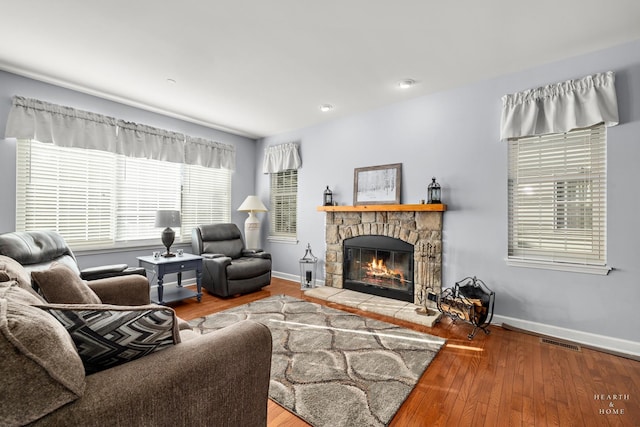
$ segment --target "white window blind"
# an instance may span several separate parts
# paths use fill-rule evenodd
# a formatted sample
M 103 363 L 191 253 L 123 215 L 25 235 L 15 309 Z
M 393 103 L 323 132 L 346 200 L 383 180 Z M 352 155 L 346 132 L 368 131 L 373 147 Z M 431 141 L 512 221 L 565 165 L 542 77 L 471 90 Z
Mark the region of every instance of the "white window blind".
M 121 242 L 148 240 L 157 240 L 160 230 L 155 227 L 156 210 L 180 210 L 181 198 L 181 164 L 156 160 L 128 157 L 118 155 L 116 217 L 116 241 Z
M 51 144 L 19 140 L 17 154 L 17 171 L 16 230 L 26 231 L 43 229 L 59 231 L 70 245 L 82 246 L 87 244 L 102 245 L 110 244 L 115 238 L 113 223 L 115 203 L 116 178 L 113 172 L 116 168 L 115 156 L 107 152 L 70 148 L 64 148 Z
M 186 165 L 184 169 L 183 184 L 182 213 L 182 221 L 181 236 L 183 241 L 190 241 L 192 229 L 198 225 L 218 223 L 227 223 L 231 221 L 231 171 L 227 169 L 215 169 L 193 165 Z
M 606 128 L 602 123 L 589 128 L 574 130 L 564 133 L 509 139 L 509 243 L 508 254 L 509 260 L 521 260 L 565 265 L 606 266 Z
M 297 238 L 297 200 L 298 174 L 296 169 L 292 169 L 270 174 L 271 182 L 270 217 L 271 215 L 270 228 L 270 237 L 292 239 Z
M 132 158 L 101 151 L 62 147 L 37 141 L 19 140 L 17 152 L 17 211 L 16 230 L 31 230 L 46 229 L 58 231 L 74 249 L 102 249 L 111 247 L 144 245 L 158 242 L 161 230 L 155 228 L 155 212 L 159 209 L 180 209 L 183 216 L 182 228 L 176 231 L 181 241 L 189 241 L 191 228 L 197 223 L 228 222 L 230 217 L 231 171 L 193 166 L 155 160 Z

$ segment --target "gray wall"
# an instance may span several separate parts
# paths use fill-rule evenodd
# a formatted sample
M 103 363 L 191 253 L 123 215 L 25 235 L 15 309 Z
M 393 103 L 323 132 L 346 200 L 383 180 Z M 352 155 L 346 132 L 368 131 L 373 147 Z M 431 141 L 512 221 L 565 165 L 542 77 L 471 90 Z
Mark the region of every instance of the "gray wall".
M 204 138 L 236 146 L 236 170 L 232 176 L 232 222 L 243 224 L 245 214 L 235 211 L 246 196 L 253 193 L 256 176 L 254 165 L 256 164 L 256 144 L 255 140 L 231 134 L 125 105 L 9 73 L 0 71 L 0 138 L 4 135 L 4 131 L 13 96 L 17 95 L 34 98 L 49 102 L 107 115 L 172 131 L 180 132 L 191 136 Z M 16 150 L 14 139 L 0 139 L 0 200 L 0 233 L 15 230 L 16 188 L 15 166 Z M 151 254 L 152 248 L 146 248 L 96 254 L 76 254 L 81 268 L 114 263 L 126 263 L 137 266 L 136 256 Z M 162 248 L 159 229 L 158 236 L 158 247 L 152 250 L 158 250 Z M 176 248 L 188 246 L 177 244 Z
M 637 219 L 640 206 L 640 40 L 607 50 L 566 60 L 495 79 L 411 100 L 362 114 L 259 140 L 258 159 L 262 157 L 265 146 L 287 142 L 299 142 L 303 165 L 299 172 L 298 245 L 266 243 L 265 247 L 273 254 L 275 270 L 286 275 L 298 275 L 298 260 L 309 242 L 319 258 L 324 256 L 324 213 L 317 211 L 325 186 L 329 185 L 340 204 L 352 205 L 353 168 L 399 162 L 403 164 L 402 203 L 415 203 L 426 198 L 426 187 L 434 175 L 443 187 L 443 202 L 449 205 L 444 215 L 443 285 L 450 286 L 456 281 L 474 275 L 483 280 L 496 292 L 496 312 L 504 320 L 521 320 L 529 326 L 546 325 L 560 336 L 565 329 L 579 332 L 584 339 L 592 334 L 636 343 L 640 341 L 637 314 L 640 297 L 640 227 Z M 512 267 L 506 266 L 507 240 L 507 145 L 499 140 L 501 97 L 505 94 L 608 70 L 615 71 L 621 124 L 608 130 L 608 264 L 616 269 L 607 276 Z M 268 175 L 258 174 L 257 193 L 268 202 L 269 186 Z

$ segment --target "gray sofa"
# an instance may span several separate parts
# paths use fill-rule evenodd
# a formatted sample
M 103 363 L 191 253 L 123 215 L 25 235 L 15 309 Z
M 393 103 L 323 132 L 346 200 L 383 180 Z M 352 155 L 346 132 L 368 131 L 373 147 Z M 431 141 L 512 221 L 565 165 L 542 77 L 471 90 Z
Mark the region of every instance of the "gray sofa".
M 142 357 L 86 375 L 78 348 L 71 339 L 68 330 L 46 309 L 57 305 L 48 304 L 32 289 L 30 272 L 10 257 L 0 256 L 0 388 L 0 425 L 77 426 L 265 426 L 266 421 L 271 355 L 271 335 L 266 325 L 245 321 L 206 335 L 199 335 L 174 316 L 173 331 L 175 342 Z M 105 304 L 105 309 L 123 310 L 146 309 L 173 312 L 170 308 L 149 305 L 149 284 L 145 276 L 129 275 L 87 282 L 89 286 Z
M 218 296 L 227 297 L 256 291 L 270 284 L 272 263 L 271 254 L 260 250 L 247 250 L 241 233 L 238 227 L 232 223 L 223 223 L 221 224 L 201 225 L 192 229 L 192 246 L 193 254 L 204 256 L 202 286 L 210 292 Z

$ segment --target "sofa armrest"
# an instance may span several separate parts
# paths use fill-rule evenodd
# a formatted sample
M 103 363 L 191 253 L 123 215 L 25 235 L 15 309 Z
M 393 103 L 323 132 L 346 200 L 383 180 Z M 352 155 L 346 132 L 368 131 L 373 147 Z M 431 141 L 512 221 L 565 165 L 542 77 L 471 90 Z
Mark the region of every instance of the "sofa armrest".
M 267 259 L 271 259 L 271 253 L 262 251 L 256 251 L 247 250 L 243 251 L 243 256 L 246 257 L 250 257 Z
M 232 261 L 232 258 L 227 256 L 215 256 L 215 253 L 213 257 L 205 257 L 203 261 L 203 268 L 202 283 L 205 289 L 219 296 L 229 296 L 229 293 L 227 277 L 227 267 L 231 265 Z M 204 256 L 210 254 L 202 254 Z
M 144 276 L 135 274 L 133 275 L 120 276 L 88 281 L 87 283 L 91 289 L 95 292 L 104 304 L 123 305 L 145 305 L 150 304 L 150 287 L 148 279 Z
M 107 265 L 82 269 L 80 272 L 82 278 L 87 280 L 87 278 L 96 274 L 107 274 L 105 273 L 115 274 L 119 273 L 123 271 L 127 268 L 127 264 L 113 264 L 111 265 Z
M 172 426 L 176 425 L 203 426 L 266 426 L 266 421 L 272 345 L 271 333 L 266 326 L 250 321 L 244 321 L 226 328 L 189 340 L 128 363 L 87 376 L 87 387 L 82 397 L 39 420 L 34 425 L 94 426 L 123 425 Z
M 126 264 L 112 264 L 114 265 L 109 265 L 86 268 L 80 271 L 80 275 L 83 280 L 96 280 L 109 277 L 113 277 L 136 274 L 146 276 L 146 270 L 142 267 L 130 267 Z
M 228 258 L 225 254 L 204 253 L 200 255 L 205 259 L 214 259 L 227 257 Z
M 263 249 L 243 249 L 241 255 L 244 256 L 250 256 L 250 255 L 259 253 L 263 252 Z

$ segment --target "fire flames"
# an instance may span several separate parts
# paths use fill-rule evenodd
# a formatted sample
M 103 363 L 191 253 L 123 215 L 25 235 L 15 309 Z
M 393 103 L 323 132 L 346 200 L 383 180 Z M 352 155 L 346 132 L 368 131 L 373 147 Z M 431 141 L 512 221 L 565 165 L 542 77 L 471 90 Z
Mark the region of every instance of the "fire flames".
M 379 259 L 373 258 L 372 262 L 367 263 L 367 267 L 366 276 L 379 280 L 399 280 L 404 283 L 404 273 L 400 271 L 387 268 L 383 260 Z

